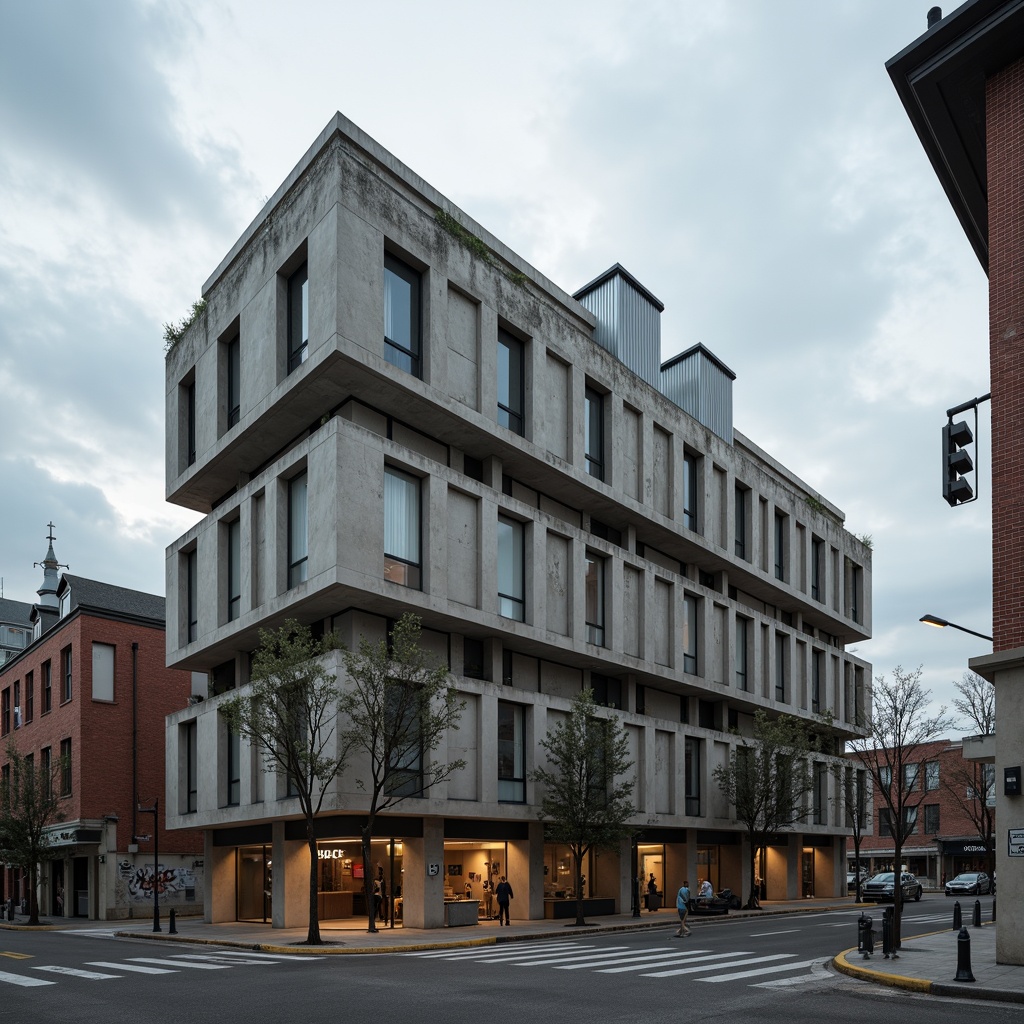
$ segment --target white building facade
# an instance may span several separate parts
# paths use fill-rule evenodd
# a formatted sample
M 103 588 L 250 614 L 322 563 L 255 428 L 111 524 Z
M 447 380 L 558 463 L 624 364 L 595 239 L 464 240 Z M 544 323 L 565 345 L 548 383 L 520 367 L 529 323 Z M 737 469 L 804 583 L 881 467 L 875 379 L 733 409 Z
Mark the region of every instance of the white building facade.
M 586 869 L 589 913 L 628 912 L 635 870 L 671 894 L 686 877 L 742 890 L 749 884 L 743 834 L 713 778 L 758 709 L 807 717 L 829 713 L 842 736 L 863 735 L 870 710 L 871 666 L 846 649 L 871 635 L 871 551 L 843 527 L 842 513 L 732 427 L 731 371 L 701 345 L 660 364 L 660 302 L 618 265 L 570 297 L 338 114 L 203 287 L 208 306 L 167 357 L 167 498 L 206 516 L 167 550 L 167 664 L 209 675 L 208 697 L 167 718 L 168 826 L 204 829 L 207 917 L 296 926 L 307 920 L 308 855 L 297 801 L 228 730 L 217 708 L 221 693 L 245 685 L 258 631 L 294 617 L 356 646 L 360 636 L 378 637 L 406 610 L 422 617 L 425 642 L 448 667 L 467 707 L 435 757 L 466 759 L 466 769 L 380 820 L 373 858 L 386 870 L 395 924 L 441 925 L 447 900 L 470 896 L 486 915 L 491 884 L 504 873 L 515 890 L 513 918 L 564 915 L 573 895 L 567 851 L 545 842 L 533 770 L 546 733 L 584 687 L 626 727 L 635 764 L 636 846 L 594 854 Z M 767 899 L 846 894 L 844 787 L 821 757 L 803 824 L 758 852 L 758 873 Z M 322 919 L 358 922 L 364 911 L 357 835 L 365 803 L 357 764 L 331 787 L 319 822 Z

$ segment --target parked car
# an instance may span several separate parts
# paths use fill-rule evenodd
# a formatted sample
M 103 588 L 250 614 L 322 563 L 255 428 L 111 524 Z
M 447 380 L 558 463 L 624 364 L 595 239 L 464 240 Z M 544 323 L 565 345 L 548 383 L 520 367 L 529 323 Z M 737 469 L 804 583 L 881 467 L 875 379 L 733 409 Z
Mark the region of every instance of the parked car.
M 866 901 L 880 902 L 894 900 L 895 873 L 890 871 L 877 874 L 868 880 L 862 887 L 862 899 Z M 903 901 L 911 899 L 918 901 L 922 898 L 923 887 L 913 874 L 904 871 L 901 876 L 901 892 Z
M 856 890 L 858 877 L 856 872 L 847 872 L 847 879 L 848 891 L 852 892 Z M 860 878 L 861 886 L 869 877 L 869 873 L 865 870 L 862 869 L 860 873 Z
M 945 884 L 945 896 L 960 895 L 978 895 L 990 893 L 991 888 L 990 880 L 985 872 L 968 872 L 960 874 Z

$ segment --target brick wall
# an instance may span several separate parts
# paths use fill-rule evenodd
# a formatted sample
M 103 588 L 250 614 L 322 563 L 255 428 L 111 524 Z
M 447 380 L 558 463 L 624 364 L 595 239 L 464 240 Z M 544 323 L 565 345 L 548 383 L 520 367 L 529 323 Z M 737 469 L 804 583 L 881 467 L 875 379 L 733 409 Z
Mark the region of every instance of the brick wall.
M 992 409 L 993 631 L 995 652 L 1024 646 L 1024 432 L 1024 216 L 1021 209 L 1021 184 L 1024 179 L 1024 58 L 991 77 L 986 84 L 986 119 L 989 225 L 990 362 Z

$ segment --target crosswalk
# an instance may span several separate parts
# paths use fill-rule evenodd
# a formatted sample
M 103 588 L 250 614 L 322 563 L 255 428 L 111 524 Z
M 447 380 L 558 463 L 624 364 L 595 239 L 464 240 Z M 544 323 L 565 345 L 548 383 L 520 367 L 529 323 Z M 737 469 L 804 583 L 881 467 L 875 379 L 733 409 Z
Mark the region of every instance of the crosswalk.
M 242 966 L 269 967 L 289 962 L 323 959 L 314 955 L 268 954 L 245 951 L 219 950 L 214 952 L 175 954 L 164 957 L 130 957 L 119 960 L 104 960 L 88 961 L 77 967 L 57 964 L 30 964 L 24 961 L 19 964 L 23 971 L 0 971 L 0 983 L 25 988 L 36 988 L 58 984 L 57 979 L 73 979 L 83 981 L 111 981 L 135 975 L 167 975 L 195 970 L 206 971 L 228 970 Z
M 826 958 L 801 959 L 796 953 L 763 953 L 741 949 L 719 952 L 688 946 L 669 945 L 663 946 L 590 945 L 575 940 L 519 946 L 496 946 L 410 952 L 397 955 L 441 960 L 525 968 L 540 967 L 563 971 L 581 971 L 610 975 L 633 975 L 643 978 L 664 979 L 691 976 L 693 980 L 710 984 L 740 982 L 753 986 L 772 989 L 782 989 L 804 984 L 831 982 L 836 977 L 825 969 Z

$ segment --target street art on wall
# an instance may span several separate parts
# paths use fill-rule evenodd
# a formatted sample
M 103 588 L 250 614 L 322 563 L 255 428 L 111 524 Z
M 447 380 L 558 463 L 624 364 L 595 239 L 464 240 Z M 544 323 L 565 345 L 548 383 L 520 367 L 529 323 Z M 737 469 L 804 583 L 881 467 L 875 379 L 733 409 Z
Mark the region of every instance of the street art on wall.
M 194 899 L 196 886 L 194 870 L 183 867 L 173 867 L 160 864 L 154 874 L 154 864 L 133 865 L 128 861 L 122 861 L 119 866 L 120 879 L 124 886 L 128 900 L 135 903 L 152 902 L 155 887 L 159 897 Z

